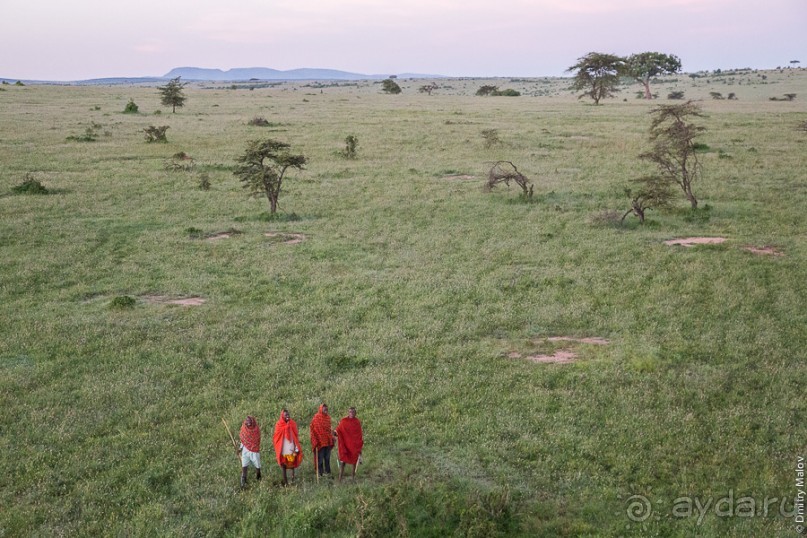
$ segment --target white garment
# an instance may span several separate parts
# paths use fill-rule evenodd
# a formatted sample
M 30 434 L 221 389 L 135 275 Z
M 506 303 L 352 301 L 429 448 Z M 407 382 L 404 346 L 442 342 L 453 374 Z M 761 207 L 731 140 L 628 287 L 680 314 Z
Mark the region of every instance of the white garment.
M 247 467 L 250 463 L 257 469 L 261 469 L 260 452 L 252 452 L 242 445 L 242 451 L 241 455 L 242 467 Z
M 295 453 L 295 447 L 294 443 L 290 440 L 284 437 L 281 452 L 282 455 L 290 455 Z

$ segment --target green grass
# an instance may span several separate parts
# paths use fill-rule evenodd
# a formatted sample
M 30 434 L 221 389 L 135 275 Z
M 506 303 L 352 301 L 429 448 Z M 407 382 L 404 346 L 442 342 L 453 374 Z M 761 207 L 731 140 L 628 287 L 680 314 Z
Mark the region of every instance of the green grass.
M 492 82 L 522 93 L 520 98 L 473 97 L 485 80 L 450 80 L 431 96 L 416 93 L 423 81 L 401 81 L 402 96 L 381 95 L 378 83 L 324 87 L 321 94 L 290 83 L 244 91 L 198 85 L 187 87 L 187 105 L 176 114 L 164 110 L 160 122 L 170 126 L 167 144 L 147 144 L 141 135 L 160 108 L 156 87 L 9 87 L 0 100 L 0 482 L 0 535 L 108 535 L 443 536 L 447 535 L 676 536 L 792 535 L 794 522 L 771 512 L 768 517 L 673 517 L 674 500 L 686 496 L 716 502 L 720 497 L 794 498 L 795 461 L 805 455 L 804 382 L 807 377 L 805 133 L 795 128 L 807 118 L 807 72 L 788 69 L 733 83 L 685 78 L 654 85 L 660 96 L 677 89 L 704 100 L 704 179 L 693 187 L 702 207 L 694 214 L 682 196 L 670 211 L 650 211 L 646 226 L 593 224 L 604 210 L 626 211 L 625 184 L 648 171 L 638 156 L 646 147 L 652 101 L 614 99 L 596 107 L 576 99 L 562 78 Z M 308 446 L 307 424 L 323 399 L 339 418 L 354 404 L 365 426 L 366 448 L 357 483 L 315 483 L 309 452 L 296 486 L 283 490 L 270 452 L 264 452 L 265 481 L 238 492 L 238 467 L 220 418 L 235 426 L 249 413 L 270 429 L 286 405 Z M 281 217 L 269 221 L 266 199 L 249 199 L 231 172 L 248 139 L 276 137 L 310 159 L 307 172 L 290 174 L 280 198 Z M 482 192 L 489 162 L 511 160 L 536 186 L 532 204 L 519 200 L 517 187 Z M 566 365 L 537 364 L 507 355 L 554 351 L 566 346 L 544 340 L 550 336 L 605 337 L 609 346 L 577 344 L 578 362 Z M 632 522 L 625 511 L 633 494 L 650 498 L 656 514 L 644 522 Z M 146 295 L 203 296 L 204 306 L 185 307 L 148 303 Z M 667 238 L 727 236 L 724 244 L 690 248 L 665 246 Z M 48 196 L 11 196 L 28 173 L 55 193 Z M 168 172 L 163 164 L 180 150 L 194 156 L 194 171 Z M 348 133 L 362 141 L 357 160 L 338 157 Z M 89 124 L 103 134 L 92 144 L 65 139 Z M 301 244 L 285 245 L 264 233 L 305 234 Z M 775 245 L 784 256 L 756 256 L 743 247 Z M 496 128 L 503 143 L 486 149 L 480 131 Z M 708 91 L 737 92 L 738 101 L 711 101 Z M 280 128 L 258 129 L 247 124 L 258 115 Z M 241 233 L 213 242 L 203 238 L 235 228 Z M 129 98 L 139 103 L 141 114 L 121 114 Z M 800 95 L 793 103 L 767 100 L 786 92 Z M 200 173 L 209 174 L 211 190 L 199 190 Z

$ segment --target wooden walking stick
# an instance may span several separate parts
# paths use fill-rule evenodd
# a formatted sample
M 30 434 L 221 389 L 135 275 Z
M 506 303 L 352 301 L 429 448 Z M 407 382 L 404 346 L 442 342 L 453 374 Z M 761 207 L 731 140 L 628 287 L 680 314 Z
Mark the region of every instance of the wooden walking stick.
M 315 452 L 315 458 L 314 462 L 315 466 L 316 480 L 318 484 L 319 482 L 318 459 L 318 449 L 316 446 L 314 450 Z
M 222 418 L 222 421 L 228 433 L 234 448 L 236 456 L 239 460 L 240 462 L 239 451 L 238 446 L 230 429 L 230 428 L 224 418 Z

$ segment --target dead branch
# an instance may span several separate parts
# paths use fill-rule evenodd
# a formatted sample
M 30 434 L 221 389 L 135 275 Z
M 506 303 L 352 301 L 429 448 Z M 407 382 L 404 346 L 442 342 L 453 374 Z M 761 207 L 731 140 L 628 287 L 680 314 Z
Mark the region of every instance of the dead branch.
M 527 177 L 520 173 L 515 165 L 509 161 L 496 161 L 489 170 L 486 188 L 489 191 L 499 184 L 504 183 L 509 187 L 512 180 L 522 189 L 524 197 L 531 198 L 533 194 L 533 186 Z

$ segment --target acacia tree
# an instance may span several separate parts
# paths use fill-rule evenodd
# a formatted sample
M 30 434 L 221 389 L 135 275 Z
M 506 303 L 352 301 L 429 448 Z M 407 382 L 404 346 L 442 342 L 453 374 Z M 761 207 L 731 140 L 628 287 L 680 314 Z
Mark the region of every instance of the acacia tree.
M 175 113 L 177 107 L 183 107 L 187 96 L 184 95 L 183 88 L 188 84 L 180 82 L 180 77 L 176 77 L 168 82 L 165 86 L 158 87 L 161 95 L 161 102 L 163 105 L 172 107 L 172 113 Z
M 432 82 L 430 83 L 422 86 L 417 90 L 421 93 L 426 93 L 429 95 L 431 95 L 433 91 L 439 88 L 439 87 L 436 83 Z
M 650 89 L 650 79 L 660 75 L 679 73 L 681 69 L 681 61 L 677 56 L 665 54 L 657 52 L 643 52 L 645 53 L 634 54 L 626 58 L 623 70 L 624 74 L 634 79 L 643 85 L 645 99 L 652 99 L 652 95 Z
M 577 63 L 568 68 L 567 72 L 576 72 L 573 84 L 573 88 L 577 90 L 587 90 L 578 98 L 588 97 L 592 98 L 597 106 L 602 98 L 612 97 L 616 91 L 619 80 L 619 75 L 624 66 L 624 58 L 615 55 L 592 52 L 580 58 Z
M 693 117 L 703 117 L 700 105 L 688 101 L 682 104 L 662 105 L 653 108 L 650 113 L 653 117 L 650 132 L 650 140 L 653 144 L 652 149 L 640 155 L 640 158 L 653 162 L 657 167 L 662 178 L 671 183 L 677 184 L 683 191 L 692 208 L 697 208 L 698 202 L 692 191 L 692 184 L 701 174 L 702 167 L 697 155 L 694 138 L 706 129 L 688 121 Z
M 303 155 L 289 153 L 290 144 L 271 139 L 250 141 L 243 155 L 237 158 L 238 164 L 233 172 L 250 192 L 250 197 L 266 196 L 270 207 L 270 214 L 274 215 L 277 210 L 280 193 L 285 175 L 289 168 L 303 170 L 308 159 Z
M 631 207 L 622 217 L 620 222 L 623 222 L 628 215 L 632 213 L 637 216 L 642 224 L 645 222 L 646 212 L 648 209 L 668 206 L 672 194 L 669 181 L 657 175 L 640 177 L 633 182 L 640 184 L 639 188 L 635 190 L 628 188 L 625 189 L 625 193 L 631 200 Z
M 498 86 L 492 85 L 483 85 L 477 90 L 476 95 L 479 96 L 487 96 L 495 94 L 498 90 Z

